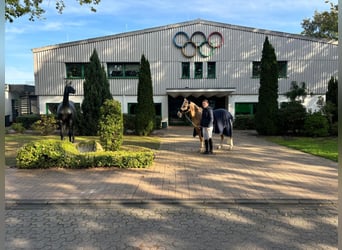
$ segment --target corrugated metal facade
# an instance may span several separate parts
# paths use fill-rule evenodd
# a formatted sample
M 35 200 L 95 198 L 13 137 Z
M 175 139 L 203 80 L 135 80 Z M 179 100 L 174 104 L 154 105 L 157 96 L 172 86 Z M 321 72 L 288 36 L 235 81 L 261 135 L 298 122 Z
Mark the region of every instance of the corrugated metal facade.
M 88 62 L 93 50 L 96 49 L 103 64 L 107 68 L 106 63 L 121 62 L 139 62 L 143 53 L 150 62 L 153 84 L 154 96 L 167 96 L 166 88 L 235 88 L 233 95 L 258 95 L 259 79 L 252 78 L 252 61 L 260 61 L 263 44 L 266 36 L 275 49 L 278 61 L 288 61 L 287 78 L 279 79 L 279 93 L 288 92 L 292 81 L 305 82 L 311 93 L 318 94 L 324 94 L 327 90 L 327 83 L 331 76 L 337 76 L 337 67 L 338 61 L 337 44 L 290 34 L 255 29 L 201 20 L 193 21 L 139 31 L 85 40 L 33 49 L 36 92 L 37 96 L 62 96 L 66 74 L 66 68 L 65 63 L 76 62 Z M 225 40 L 220 48 L 215 49 L 213 54 L 209 57 L 201 57 L 198 52 L 193 58 L 187 58 L 182 55 L 181 50 L 173 44 L 173 39 L 176 33 L 181 31 L 185 32 L 190 36 L 195 32 L 201 31 L 207 36 L 213 32 L 220 32 Z M 204 63 L 203 79 L 181 79 L 181 62 L 191 62 L 191 74 L 193 74 L 193 62 L 207 62 L 208 61 L 216 62 L 216 79 L 206 79 L 206 63 Z M 111 92 L 115 96 L 136 96 L 138 79 L 109 79 Z M 83 96 L 83 79 L 73 80 L 73 84 L 77 90 L 77 95 Z

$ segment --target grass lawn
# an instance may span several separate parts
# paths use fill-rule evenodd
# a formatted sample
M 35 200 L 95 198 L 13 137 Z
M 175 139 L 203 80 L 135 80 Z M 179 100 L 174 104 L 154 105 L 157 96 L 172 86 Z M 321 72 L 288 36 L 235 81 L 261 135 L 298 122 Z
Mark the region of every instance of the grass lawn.
M 326 158 L 338 162 L 338 138 L 336 137 L 309 138 L 307 137 L 267 137 L 268 140 L 278 144 L 302 151 L 310 154 Z
M 29 134 L 6 134 L 5 139 L 5 164 L 8 166 L 15 166 L 16 162 L 16 157 L 18 149 L 28 142 L 47 139 L 57 139 L 61 138 L 57 135 L 44 136 Z M 124 136 L 123 141 L 123 145 L 134 145 L 154 149 L 154 150 L 159 149 L 160 145 L 160 140 L 158 137 L 142 136 L 138 136 L 130 135 L 128 136 Z M 89 140 L 97 140 L 100 138 L 97 136 L 75 136 L 75 143 L 82 141 Z

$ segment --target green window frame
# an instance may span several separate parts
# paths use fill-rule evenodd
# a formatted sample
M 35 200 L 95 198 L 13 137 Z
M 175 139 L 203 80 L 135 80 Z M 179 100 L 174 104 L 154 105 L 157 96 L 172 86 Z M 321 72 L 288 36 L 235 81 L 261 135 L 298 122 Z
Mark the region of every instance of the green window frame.
M 190 63 L 188 62 L 182 62 L 181 67 L 182 65 L 182 78 L 187 79 L 191 78 L 190 77 Z
M 65 63 L 66 69 L 66 78 L 69 79 L 75 79 L 85 78 L 85 71 L 88 64 L 89 63 Z
M 203 63 L 201 62 L 195 62 L 194 65 L 195 65 L 194 70 L 194 77 L 195 79 L 199 79 L 203 78 Z
M 257 103 L 235 103 L 235 115 L 254 115 L 256 111 L 256 109 Z
M 108 77 L 111 78 L 137 78 L 139 77 L 140 63 L 133 62 L 129 63 L 125 63 L 119 62 L 117 63 L 107 63 L 107 67 Z
M 215 79 L 216 77 L 216 62 L 207 62 L 207 78 L 211 79 Z
M 287 78 L 288 61 L 278 61 L 278 78 Z M 259 61 L 253 61 L 252 70 L 252 78 L 260 78 L 261 64 L 261 62 Z

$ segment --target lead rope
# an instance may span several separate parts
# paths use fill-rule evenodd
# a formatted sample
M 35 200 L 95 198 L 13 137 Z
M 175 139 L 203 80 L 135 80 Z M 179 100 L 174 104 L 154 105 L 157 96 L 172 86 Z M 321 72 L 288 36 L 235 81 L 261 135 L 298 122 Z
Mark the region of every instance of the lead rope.
M 184 113 L 184 114 L 186 118 L 195 128 L 199 128 L 196 124 L 195 125 L 189 117 L 188 117 L 187 113 Z

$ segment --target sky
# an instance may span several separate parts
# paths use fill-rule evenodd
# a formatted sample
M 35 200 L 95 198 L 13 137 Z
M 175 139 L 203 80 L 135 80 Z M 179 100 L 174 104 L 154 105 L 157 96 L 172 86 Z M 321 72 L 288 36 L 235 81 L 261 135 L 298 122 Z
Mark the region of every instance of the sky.
M 5 84 L 34 84 L 33 56 L 32 49 L 62 43 L 122 33 L 199 19 L 242 26 L 296 34 L 300 34 L 302 30 L 301 23 L 304 19 L 313 17 L 315 11 L 321 12 L 329 9 L 330 5 L 323 0 L 214 0 L 210 1 L 202 0 L 188 0 L 184 1 L 170 0 L 127 0 L 123 1 L 113 0 L 101 0 L 96 12 L 91 12 L 89 6 L 85 5 L 81 6 L 74 0 L 65 0 L 66 7 L 62 15 L 57 13 L 54 0 L 45 0 L 42 7 L 46 10 L 43 20 L 29 21 L 27 16 L 15 19 L 13 23 L 6 22 L 5 27 Z M 331 0 L 336 5 L 338 0 Z

